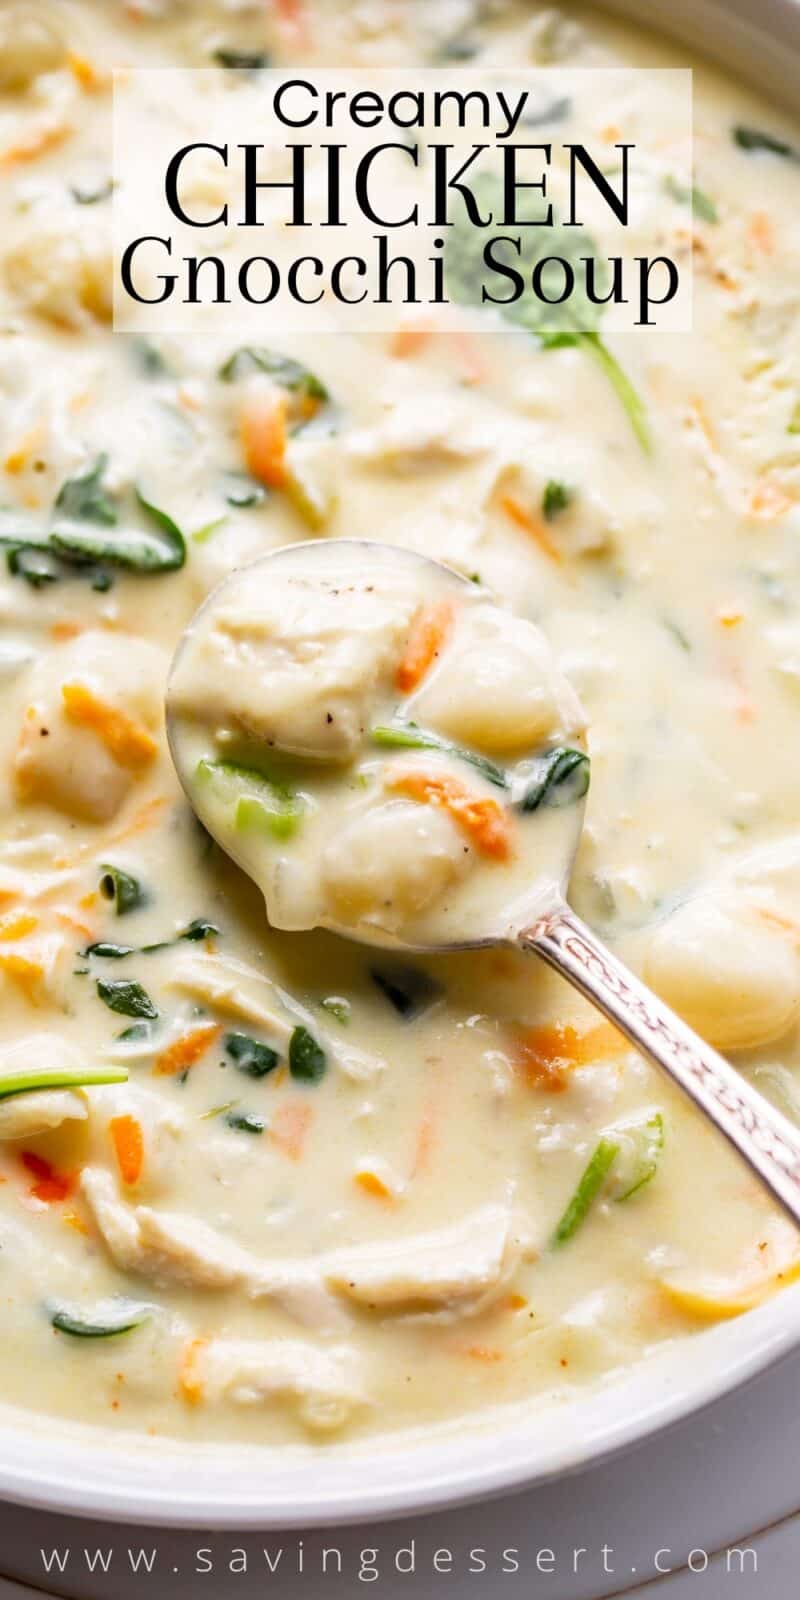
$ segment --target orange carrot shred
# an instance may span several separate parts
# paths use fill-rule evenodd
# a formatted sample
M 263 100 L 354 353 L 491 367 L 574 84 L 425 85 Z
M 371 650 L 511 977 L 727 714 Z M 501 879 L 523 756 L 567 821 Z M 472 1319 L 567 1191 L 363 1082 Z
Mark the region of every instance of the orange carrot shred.
M 176 1075 L 189 1069 L 202 1057 L 221 1033 L 221 1025 L 209 1023 L 200 1025 L 177 1039 L 156 1056 L 153 1067 L 154 1075 Z
M 511 854 L 511 827 L 507 811 L 493 798 L 477 798 L 456 779 L 448 775 L 429 773 L 416 767 L 412 768 L 399 767 L 390 770 L 386 781 L 389 788 L 420 802 L 439 806 L 447 811 L 457 825 L 481 854 L 497 860 L 507 860 Z
M 203 1397 L 203 1387 L 197 1371 L 197 1358 L 209 1342 L 205 1337 L 197 1337 L 187 1342 L 182 1351 L 179 1366 L 178 1384 L 181 1395 L 189 1405 L 198 1405 Z
M 500 500 L 501 509 L 515 524 L 532 537 L 545 555 L 556 564 L 560 564 L 563 558 L 562 553 L 552 538 L 542 517 L 526 508 L 513 496 L 503 495 Z
M 248 395 L 240 416 L 240 438 L 247 467 L 252 476 L 269 488 L 285 489 L 289 478 L 286 456 L 287 438 L 287 399 L 278 389 L 259 389 Z
M 359 1169 L 354 1175 L 354 1182 L 367 1194 L 375 1198 L 386 1200 L 392 1200 L 396 1198 L 391 1188 L 378 1174 L 369 1169 Z
M 627 1046 L 622 1036 L 612 1025 L 602 1023 L 582 1034 L 570 1025 L 557 1024 L 518 1029 L 515 1041 L 516 1061 L 530 1087 L 559 1093 L 567 1087 L 567 1074 L 571 1068 L 618 1056 Z
M 57 1173 L 49 1162 L 33 1152 L 23 1151 L 21 1157 L 22 1165 L 35 1181 L 31 1184 L 29 1193 L 43 1203 L 61 1202 L 68 1198 L 75 1188 L 75 1176 Z
M 430 341 L 432 337 L 432 331 L 427 325 L 419 324 L 408 324 L 398 327 L 393 333 L 390 340 L 390 352 L 396 359 L 405 359 L 413 356 L 420 352 Z
M 274 1114 L 268 1130 L 270 1138 L 291 1160 L 298 1161 L 302 1158 L 306 1141 L 313 1118 L 313 1110 L 311 1106 L 298 1100 L 290 1100 L 279 1106 Z
M 111 1118 L 109 1127 L 122 1180 L 127 1186 L 134 1186 L 140 1179 L 144 1162 L 144 1141 L 142 1127 L 136 1118 L 128 1113 Z
M 0 970 L 12 979 L 22 991 L 30 1004 L 38 1005 L 42 981 L 44 977 L 44 969 L 40 963 L 16 952 L 1 952 L 0 957 Z
M 430 606 L 422 606 L 414 616 L 403 656 L 396 670 L 395 677 L 396 688 L 404 693 L 409 693 L 416 688 L 440 654 L 452 626 L 453 618 L 453 607 L 449 601 L 442 601 Z
M 20 909 L 6 912 L 0 916 L 0 942 L 7 942 L 23 938 L 37 928 L 39 919 L 33 912 Z
M 69 683 L 62 686 L 62 695 L 66 716 L 78 725 L 91 729 L 101 740 L 119 766 L 136 771 L 148 765 L 157 754 L 157 742 L 148 731 L 128 716 L 124 711 L 105 702 L 84 685 L 79 683 Z

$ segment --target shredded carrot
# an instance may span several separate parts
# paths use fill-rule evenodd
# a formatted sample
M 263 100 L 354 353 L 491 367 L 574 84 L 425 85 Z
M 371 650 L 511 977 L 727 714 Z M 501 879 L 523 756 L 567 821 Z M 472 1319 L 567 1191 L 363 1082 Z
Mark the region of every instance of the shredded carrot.
M 24 434 L 19 443 L 6 457 L 4 463 L 5 471 L 10 475 L 16 476 L 23 472 L 29 462 L 32 455 L 43 442 L 45 431 L 42 422 L 37 422 Z
M 477 385 L 485 381 L 487 374 L 487 366 L 482 353 L 480 343 L 477 335 L 466 330 L 457 330 L 450 334 L 464 380 L 468 385 Z
M 394 1200 L 396 1197 L 393 1191 L 385 1181 L 376 1173 L 369 1169 L 359 1169 L 354 1175 L 354 1181 L 367 1195 L 384 1200 Z
M 275 8 L 279 19 L 284 28 L 291 35 L 296 48 L 308 44 L 308 31 L 307 20 L 300 0 L 274 0 Z
M 134 1186 L 140 1179 L 144 1162 L 144 1139 L 141 1125 L 136 1118 L 128 1113 L 111 1118 L 109 1128 L 121 1177 L 124 1183 L 129 1186 Z
M 287 401 L 285 395 L 273 387 L 263 388 L 259 387 L 248 394 L 240 416 L 240 438 L 247 467 L 252 476 L 270 488 L 285 489 L 289 479 L 286 457 L 287 439 Z
M 71 135 L 73 130 L 69 124 L 54 124 L 35 129 L 28 135 L 6 149 L 0 156 L 0 166 L 10 166 L 36 160 L 42 155 L 57 147 Z
M 410 631 L 403 656 L 396 669 L 395 682 L 399 691 L 409 693 L 416 688 L 439 655 L 452 627 L 454 613 L 452 603 L 447 600 L 432 605 L 420 607 L 412 620 Z
M 412 1165 L 412 1176 L 416 1177 L 427 1172 L 430 1168 L 432 1156 L 437 1142 L 434 1118 L 432 1108 L 428 1107 L 423 1114 L 418 1128 L 414 1158 Z
M 23 910 L 13 910 L 0 916 L 0 942 L 7 942 L 19 939 L 34 931 L 38 925 L 39 919 L 34 913 Z
M 1 952 L 0 957 L 0 970 L 13 980 L 22 991 L 30 1004 L 37 1005 L 40 997 L 40 990 L 44 975 L 44 969 L 41 963 L 14 952 Z
M 197 1337 L 187 1342 L 182 1351 L 179 1364 L 178 1384 L 179 1390 L 184 1400 L 191 1405 L 198 1405 L 203 1397 L 203 1386 L 197 1371 L 197 1358 L 209 1342 L 205 1337 Z
M 221 1024 L 208 1023 L 201 1025 L 177 1039 L 156 1056 L 153 1067 L 154 1075 L 176 1075 L 189 1069 L 202 1057 L 221 1033 Z
M 511 1294 L 507 1297 L 506 1306 L 509 1311 L 521 1310 L 527 1307 L 529 1303 L 525 1295 L 516 1292 Z
M 95 930 L 86 923 L 67 913 L 57 911 L 54 916 L 59 923 L 70 931 L 78 934 L 81 938 L 89 940 L 93 938 Z
M 718 440 L 703 399 L 696 395 L 691 397 L 689 405 L 690 419 L 700 431 L 711 451 L 715 453 L 718 451 Z
M 463 1353 L 470 1358 L 485 1364 L 494 1364 L 504 1359 L 504 1354 L 502 1351 L 480 1344 L 468 1346 Z
M 513 496 L 503 495 L 500 500 L 501 509 L 515 524 L 532 537 L 543 553 L 556 564 L 562 563 L 562 553 L 552 538 L 542 517 L 524 506 Z
M 79 86 L 86 92 L 95 92 L 105 86 L 108 80 L 88 59 L 73 52 L 69 52 L 67 59 L 68 67 Z
M 50 629 L 50 637 L 55 642 L 65 642 L 75 638 L 88 629 L 88 623 L 74 619 L 64 619 L 53 624 Z
M 507 860 L 511 854 L 511 827 L 507 811 L 494 798 L 477 798 L 456 779 L 448 775 L 426 772 L 416 767 L 398 767 L 390 770 L 386 780 L 387 787 L 420 802 L 439 806 L 447 811 L 457 825 L 481 854 L 497 860 Z
M 298 1161 L 302 1158 L 306 1141 L 313 1118 L 313 1110 L 311 1106 L 298 1100 L 286 1101 L 277 1108 L 268 1129 L 270 1138 L 291 1160 Z
M 399 359 L 405 359 L 414 356 L 427 346 L 433 336 L 431 328 L 427 325 L 419 323 L 417 324 L 406 324 L 397 328 L 392 334 L 389 347 L 391 355 Z
M 21 1157 L 23 1167 L 35 1180 L 29 1190 L 30 1194 L 44 1203 L 62 1202 L 73 1192 L 75 1185 L 75 1175 L 58 1174 L 49 1162 L 33 1152 L 23 1151 Z
M 64 1224 L 83 1236 L 90 1236 L 92 1231 L 90 1226 L 86 1219 L 78 1213 L 73 1211 L 69 1211 L 64 1213 L 62 1217 Z
M 747 512 L 753 518 L 760 521 L 775 521 L 785 515 L 792 507 L 792 501 L 788 494 L 777 483 L 765 478 L 750 493 L 747 504 Z
M 743 622 L 743 613 L 739 610 L 733 607 L 721 607 L 717 613 L 717 619 L 722 626 L 728 628 L 732 628 Z
M 152 825 L 167 803 L 167 798 L 163 796 L 155 796 L 137 809 L 132 818 L 109 836 L 107 843 L 120 843 L 145 831 Z
M 572 1068 L 617 1056 L 627 1048 L 624 1038 L 611 1024 L 600 1024 L 582 1034 L 570 1025 L 557 1024 L 517 1029 L 515 1040 L 515 1060 L 530 1087 L 551 1092 L 562 1092 L 567 1086 L 567 1074 Z
M 136 771 L 148 765 L 157 754 L 158 744 L 149 732 L 120 709 L 102 700 L 83 684 L 70 683 L 62 685 L 62 696 L 66 714 L 71 721 L 96 733 L 119 766 Z
M 81 896 L 78 902 L 79 908 L 88 910 L 93 908 L 97 904 L 98 896 L 96 891 L 92 890 Z
M 761 919 L 784 933 L 789 934 L 794 942 L 800 945 L 800 923 L 779 913 L 772 908 L 762 907 L 757 907 L 756 912 Z
M 763 211 L 758 211 L 751 217 L 748 229 L 748 237 L 751 243 L 765 254 L 773 254 L 775 247 L 775 240 L 772 222 L 767 213 Z

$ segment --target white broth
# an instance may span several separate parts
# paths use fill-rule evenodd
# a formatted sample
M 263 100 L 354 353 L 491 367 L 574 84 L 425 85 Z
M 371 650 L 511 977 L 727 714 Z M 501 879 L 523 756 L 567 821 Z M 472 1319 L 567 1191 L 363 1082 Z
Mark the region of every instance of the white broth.
M 642 412 L 580 345 L 545 349 L 526 332 L 289 338 L 259 366 L 228 338 L 140 340 L 111 332 L 110 73 L 113 65 L 213 65 L 240 53 L 315 64 L 426 63 L 468 54 L 472 64 L 687 65 L 686 52 L 595 10 L 515 3 L 300 0 L 285 6 L 142 0 L 11 0 L 0 10 L 0 160 L 4 177 L 0 267 L 0 694 L 0 1273 L 4 1305 L 1 1399 L 27 1411 L 145 1434 L 283 1444 L 476 1422 L 578 1391 L 670 1339 L 690 1343 L 699 1328 L 757 1304 L 796 1272 L 796 1236 L 711 1128 L 578 997 L 539 965 L 502 949 L 400 959 L 308 925 L 375 914 L 376 864 L 399 865 L 368 797 L 344 796 L 344 772 L 431 760 L 491 801 L 491 785 L 447 751 L 363 752 L 361 715 L 313 727 L 283 760 L 303 763 L 312 843 L 325 784 L 335 789 L 336 839 L 318 838 L 338 908 L 273 909 L 272 867 L 303 830 L 241 856 L 271 903 L 196 822 L 170 759 L 163 708 L 169 666 L 183 631 L 218 582 L 280 547 L 314 539 L 378 540 L 443 560 L 465 579 L 465 613 L 492 631 L 493 603 L 522 653 L 540 628 L 569 697 L 544 725 L 519 717 L 505 646 L 468 701 L 447 686 L 448 656 L 407 696 L 391 685 L 415 609 L 387 618 L 385 686 L 366 709 L 391 725 L 398 711 L 506 770 L 563 741 L 581 744 L 584 707 L 593 775 L 570 893 L 580 914 L 749 1077 L 796 1116 L 800 1105 L 800 739 L 800 206 L 800 131 L 773 106 L 695 61 L 695 193 L 671 189 L 666 247 L 694 253 L 694 334 L 608 338 Z M 213 671 L 184 731 L 198 760 L 220 761 L 217 734 L 236 710 Z M 451 860 L 452 816 L 402 794 L 402 828 L 426 824 L 430 863 Z M 474 888 L 507 869 L 485 859 L 446 889 L 458 921 Z M 568 806 L 513 820 L 522 840 L 567 822 Z M 401 927 L 434 914 L 429 882 L 415 880 Z M 227 590 L 234 624 L 252 605 L 244 574 Z M 672 177 L 668 148 L 653 156 L 652 181 L 661 193 Z M 647 138 L 635 120 L 607 138 Z

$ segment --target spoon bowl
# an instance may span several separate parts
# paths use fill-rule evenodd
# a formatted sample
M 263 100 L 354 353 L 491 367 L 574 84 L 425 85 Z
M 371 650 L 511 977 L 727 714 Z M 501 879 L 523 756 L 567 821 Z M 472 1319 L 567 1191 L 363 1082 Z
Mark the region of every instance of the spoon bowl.
M 800 1225 L 800 1132 L 608 950 L 568 904 L 569 882 L 582 828 L 589 768 L 580 709 L 538 629 L 493 605 L 488 594 L 454 570 L 415 552 L 374 542 L 344 539 L 285 546 L 224 578 L 193 617 L 175 655 L 167 689 L 167 734 L 179 779 L 201 822 L 238 865 L 260 884 L 275 925 L 298 930 L 317 926 L 382 949 L 433 953 L 501 945 L 535 953 L 591 1001 L 641 1053 L 669 1074 L 744 1158 L 794 1221 Z M 546 702 L 552 720 L 545 743 L 501 766 L 484 734 L 508 741 L 502 686 L 507 677 L 533 730 Z M 372 704 L 391 682 L 403 690 L 403 705 L 375 723 Z M 463 618 L 485 648 L 458 653 Z M 426 667 L 420 690 L 413 672 L 391 668 L 421 656 Z M 453 735 L 453 717 L 480 733 L 472 741 Z M 314 869 L 289 844 L 299 829 Z M 420 854 L 397 846 L 400 822 Z M 403 885 L 405 914 L 399 915 L 393 883 Z M 313 855 L 324 815 L 328 841 Z M 409 640 L 422 637 L 422 646 L 409 656 Z M 491 667 L 500 681 L 492 699 Z

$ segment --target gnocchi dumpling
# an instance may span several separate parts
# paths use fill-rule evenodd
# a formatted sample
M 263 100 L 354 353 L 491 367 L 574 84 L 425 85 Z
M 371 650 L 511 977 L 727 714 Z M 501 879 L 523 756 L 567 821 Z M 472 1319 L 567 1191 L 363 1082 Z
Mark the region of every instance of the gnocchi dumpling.
M 741 1049 L 759 1046 L 784 1036 L 800 1013 L 800 955 L 784 930 L 766 920 L 742 894 L 721 889 L 699 894 L 680 907 L 653 932 L 645 954 L 644 976 L 654 989 L 701 1035 L 721 1049 Z
M 5 255 L 4 274 L 7 287 L 23 307 L 59 327 L 77 331 L 93 322 L 110 323 L 113 315 L 113 264 L 110 231 L 99 223 L 82 220 L 79 227 L 73 215 L 67 213 L 54 221 L 32 220 L 21 236 Z
M 456 739 L 491 753 L 510 754 L 526 750 L 557 734 L 575 734 L 583 728 L 585 719 L 576 695 L 555 664 L 550 647 L 541 631 L 529 622 L 488 606 L 465 608 L 458 621 L 452 642 L 442 656 L 441 665 L 409 703 L 409 713 L 422 725 L 433 726 Z
M 103 822 L 115 815 L 132 786 L 158 755 L 165 664 L 160 649 L 131 637 L 120 650 L 120 644 L 101 632 L 87 632 L 33 666 L 26 683 L 27 695 L 13 768 L 16 792 L 19 800 L 50 805 L 62 812 L 84 820 Z
M 352 588 L 345 617 L 328 596 L 303 585 L 272 595 L 260 595 L 258 605 L 248 605 L 246 589 L 215 614 L 214 626 L 190 638 L 172 676 L 171 699 L 175 709 L 207 724 L 216 723 L 220 731 L 307 759 L 340 762 L 351 757 L 363 737 L 372 696 L 396 657 L 414 604 L 410 596 L 375 592 L 366 579 Z
M 469 871 L 474 854 L 453 822 L 443 811 L 400 799 L 387 801 L 354 818 L 324 849 L 320 866 L 324 894 L 336 917 L 348 923 L 366 921 L 391 930 L 398 927 L 410 916 L 422 911 Z

